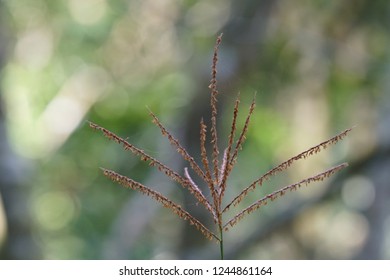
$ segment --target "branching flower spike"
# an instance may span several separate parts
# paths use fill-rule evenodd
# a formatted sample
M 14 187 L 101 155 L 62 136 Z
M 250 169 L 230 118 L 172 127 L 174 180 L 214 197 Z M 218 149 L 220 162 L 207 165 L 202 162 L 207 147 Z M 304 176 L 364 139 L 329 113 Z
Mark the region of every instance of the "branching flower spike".
M 200 150 L 201 164 L 198 164 L 195 160 L 173 135 L 160 121 L 156 115 L 150 111 L 150 115 L 153 122 L 189 166 L 183 169 L 182 175 L 140 149 L 128 142 L 123 138 L 105 128 L 91 122 L 89 123 L 90 127 L 101 132 L 105 137 L 122 145 L 124 149 L 129 151 L 133 154 L 165 174 L 169 178 L 180 185 L 192 194 L 195 200 L 207 210 L 216 227 L 214 228 L 206 227 L 202 222 L 177 203 L 171 200 L 162 194 L 144 185 L 114 171 L 102 168 L 103 174 L 113 181 L 125 187 L 139 192 L 150 197 L 170 210 L 180 218 L 186 220 L 207 238 L 219 242 L 221 260 L 224 248 L 223 237 L 224 232 L 235 226 L 241 219 L 270 202 L 282 196 L 289 191 L 294 191 L 304 185 L 323 180 L 348 166 L 346 162 L 292 184 L 281 188 L 255 201 L 229 219 L 225 220 L 225 214 L 233 207 L 238 206 L 247 195 L 275 175 L 287 169 L 297 161 L 307 158 L 336 143 L 344 138 L 352 129 L 347 129 L 333 137 L 281 163 L 264 174 L 245 188 L 229 202 L 224 201 L 224 195 L 228 185 L 228 179 L 237 161 L 238 155 L 245 141 L 251 118 L 255 108 L 255 98 L 249 108 L 243 128 L 238 135 L 237 130 L 237 123 L 240 100 L 238 95 L 235 102 L 230 132 L 227 138 L 227 146 L 221 154 L 218 144 L 217 121 L 217 95 L 219 94 L 217 86 L 217 73 L 218 51 L 222 38 L 222 33 L 216 41 L 212 63 L 212 69 L 210 85 L 210 101 L 211 117 L 210 140 L 212 152 L 209 156 L 206 148 L 208 129 L 202 118 L 200 125 Z M 189 168 L 202 180 L 204 186 L 198 186 L 191 176 Z

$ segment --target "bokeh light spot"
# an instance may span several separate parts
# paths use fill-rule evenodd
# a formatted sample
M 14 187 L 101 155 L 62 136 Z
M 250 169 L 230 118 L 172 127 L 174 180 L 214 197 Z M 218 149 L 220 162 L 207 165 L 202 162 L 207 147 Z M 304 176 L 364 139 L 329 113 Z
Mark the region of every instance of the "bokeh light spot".
M 363 176 L 354 176 L 347 180 L 344 185 L 342 189 L 342 198 L 345 204 L 350 207 L 354 209 L 360 210 L 362 211 L 367 209 L 371 206 L 374 201 L 375 197 L 375 188 L 371 180 Z
M 52 231 L 62 229 L 68 225 L 75 216 L 76 212 L 76 208 L 73 200 L 67 193 L 60 191 L 52 191 L 43 194 L 36 199 L 33 204 L 33 211 L 38 222 L 44 229 Z
M 82 1 L 74 0 L 69 1 L 69 6 L 70 12 L 74 20 L 81 24 L 86 25 L 92 25 L 98 23 L 105 15 L 107 11 L 107 3 L 103 0 L 84 0 Z

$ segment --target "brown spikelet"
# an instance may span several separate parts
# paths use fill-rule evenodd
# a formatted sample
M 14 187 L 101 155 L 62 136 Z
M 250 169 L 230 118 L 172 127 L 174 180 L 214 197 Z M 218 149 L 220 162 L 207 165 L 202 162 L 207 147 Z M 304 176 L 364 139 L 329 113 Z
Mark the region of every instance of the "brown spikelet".
M 182 156 L 184 160 L 188 161 L 191 167 L 204 181 L 208 182 L 210 180 L 209 179 L 196 162 L 192 156 L 190 156 L 186 149 L 182 147 L 178 140 L 164 127 L 157 117 L 153 112 L 149 111 L 154 123 L 160 128 L 162 135 L 167 137 L 170 143 L 177 149 L 178 153 Z M 202 193 L 199 188 L 194 188 L 194 185 L 190 183 L 190 190 L 195 194 L 198 199 L 198 201 L 202 203 L 206 207 L 209 212 L 213 214 L 213 217 L 215 217 L 215 211 L 211 206 L 209 202 Z M 209 183 L 213 182 L 211 181 Z
M 233 113 L 233 118 L 230 133 L 228 139 L 228 145 L 226 151 L 225 149 L 224 159 L 221 170 L 222 176 L 219 187 L 220 189 L 220 195 L 221 199 L 223 198 L 226 188 L 226 182 L 231 170 L 232 170 L 233 166 L 230 161 L 231 159 L 231 153 L 235 135 L 236 127 L 237 120 L 240 100 L 239 99 L 239 93 L 236 99 L 234 108 Z
M 303 152 L 283 162 L 277 166 L 273 168 L 267 172 L 247 187 L 238 195 L 224 208 L 223 212 L 225 212 L 233 205 L 235 206 L 241 202 L 242 200 L 249 192 L 254 190 L 257 186 L 261 186 L 264 182 L 277 173 L 285 170 L 290 167 L 292 163 L 301 159 L 305 159 L 309 156 L 313 155 L 319 152 L 323 149 L 326 149 L 329 145 L 334 144 L 345 137 L 352 129 L 352 128 L 347 129 L 333 137 L 315 146 L 310 148 Z
M 201 119 L 200 128 L 200 149 L 202 162 L 205 170 L 206 170 L 207 184 L 210 190 L 213 200 L 214 205 L 218 205 L 218 195 L 213 182 L 210 169 L 207 153 L 206 146 L 206 139 L 207 127 L 204 123 L 203 118 Z
M 219 239 L 216 235 L 211 232 L 200 222 L 186 211 L 179 205 L 170 200 L 160 193 L 149 188 L 125 176 L 119 174 L 113 171 L 107 169 L 101 168 L 104 175 L 111 179 L 111 180 L 131 189 L 139 191 L 143 194 L 151 197 L 160 203 L 165 207 L 172 210 L 173 212 L 181 218 L 189 221 L 191 225 L 193 225 L 203 234 L 210 240 L 214 238 L 219 241 Z
M 214 177 L 217 185 L 218 184 L 219 172 L 218 168 L 219 168 L 218 158 L 219 152 L 218 144 L 217 127 L 216 123 L 217 121 L 217 97 L 218 93 L 217 84 L 217 76 L 216 78 L 217 73 L 218 51 L 219 46 L 222 40 L 222 33 L 217 39 L 214 49 L 213 61 L 212 66 L 212 75 L 211 82 L 209 86 L 211 90 L 211 129 L 213 149 L 212 157 L 213 159 Z
M 284 195 L 288 191 L 294 191 L 298 188 L 304 185 L 307 185 L 313 182 L 317 181 L 321 181 L 329 177 L 335 173 L 348 166 L 347 162 L 342 164 L 338 165 L 316 175 L 302 180 L 300 182 L 289 185 L 282 188 L 272 193 L 267 195 L 249 206 L 236 215 L 223 226 L 225 231 L 232 227 L 239 221 L 247 214 L 249 214 L 268 203 L 268 201 L 272 201 Z
M 188 179 L 184 178 L 180 175 L 156 159 L 152 157 L 146 153 L 142 150 L 129 143 L 125 140 L 114 133 L 96 124 L 89 122 L 90 127 L 94 129 L 102 132 L 108 139 L 113 140 L 118 143 L 123 145 L 124 149 L 130 151 L 134 154 L 138 156 L 144 161 L 149 161 L 149 165 L 157 167 L 159 171 L 164 172 L 167 176 L 175 181 L 185 188 L 186 188 L 196 197 L 199 202 L 203 204 L 210 213 L 214 213 L 214 211 L 210 204 L 204 196 L 199 190 L 194 188 L 191 184 Z
M 162 135 L 167 137 L 169 141 L 177 150 L 180 155 L 187 161 L 188 161 L 192 169 L 202 178 L 206 181 L 208 180 L 208 179 L 205 174 L 199 166 L 195 161 L 193 157 L 189 155 L 185 148 L 182 147 L 177 139 L 175 139 L 172 135 L 162 124 L 154 113 L 150 111 L 150 115 L 152 116 L 153 120 L 154 123 L 160 128 Z
M 146 153 L 142 150 L 136 147 L 128 142 L 124 139 L 118 136 L 114 133 L 94 123 L 90 122 L 89 123 L 90 127 L 94 129 L 94 130 L 98 130 L 102 132 L 104 136 L 111 140 L 115 141 L 123 146 L 125 150 L 129 150 L 130 151 L 135 155 L 139 156 L 140 157 L 142 161 L 149 161 L 151 166 L 157 166 L 159 170 L 165 172 L 166 175 L 173 178 L 178 182 L 181 183 L 183 182 L 183 178 L 175 172 L 168 167 Z
M 236 162 L 239 150 L 242 149 L 242 145 L 246 138 L 246 133 L 248 129 L 251 117 L 255 108 L 255 97 L 254 97 L 250 106 L 248 115 L 247 116 L 244 126 L 244 127 L 238 139 L 232 156 L 230 162 L 230 163 L 233 167 Z

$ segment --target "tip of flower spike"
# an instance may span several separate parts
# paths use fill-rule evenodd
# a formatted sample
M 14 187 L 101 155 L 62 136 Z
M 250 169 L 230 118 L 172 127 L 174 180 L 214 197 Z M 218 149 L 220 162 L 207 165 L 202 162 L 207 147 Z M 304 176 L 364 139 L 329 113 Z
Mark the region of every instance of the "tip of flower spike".
M 91 128 L 96 129 L 97 127 L 98 126 L 94 123 L 90 121 L 86 121 Z

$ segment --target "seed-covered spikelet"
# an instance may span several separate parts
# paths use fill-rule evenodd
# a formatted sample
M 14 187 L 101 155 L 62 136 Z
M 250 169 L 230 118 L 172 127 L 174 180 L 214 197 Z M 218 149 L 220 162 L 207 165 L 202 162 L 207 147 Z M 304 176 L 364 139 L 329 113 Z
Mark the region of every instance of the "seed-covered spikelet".
M 181 218 L 189 221 L 191 225 L 193 225 L 207 238 L 211 240 L 214 238 L 219 241 L 219 239 L 216 235 L 209 230 L 198 220 L 186 211 L 179 205 L 175 203 L 160 193 L 149 188 L 140 183 L 133 180 L 125 176 L 119 174 L 111 170 L 102 168 L 103 174 L 109 178 L 113 181 L 118 183 L 125 187 L 138 191 L 145 195 L 149 196 L 160 203 L 165 207 L 172 210 L 173 212 Z
M 230 227 L 232 227 L 239 221 L 247 214 L 249 214 L 268 203 L 268 201 L 272 201 L 284 195 L 288 191 L 294 191 L 304 185 L 306 186 L 313 182 L 321 181 L 329 177 L 335 173 L 348 166 L 347 162 L 342 164 L 338 165 L 316 175 L 302 180 L 300 182 L 288 185 L 276 191 L 265 196 L 259 200 L 255 202 L 246 208 L 236 215 L 225 224 L 223 228 L 226 232 Z
M 183 177 L 153 157 L 149 155 L 142 150 L 136 147 L 114 133 L 96 124 L 89 122 L 90 127 L 94 129 L 102 132 L 108 139 L 113 140 L 118 143 L 123 145 L 124 149 L 130 151 L 134 154 L 138 156 L 144 161 L 148 161 L 150 166 L 154 166 L 158 168 L 159 171 L 164 173 L 170 178 L 178 183 L 183 187 L 188 189 L 195 197 L 200 203 L 204 205 L 207 210 L 215 216 L 215 213 L 213 208 L 206 198 L 199 189 L 193 187 L 191 183 L 188 179 Z
M 174 138 L 172 134 L 165 128 L 154 113 L 150 111 L 150 115 L 151 115 L 153 119 L 153 123 L 157 125 L 160 129 L 163 136 L 167 137 L 170 143 L 175 147 L 176 147 L 178 153 L 187 161 L 188 161 L 192 169 L 202 178 L 206 181 L 207 181 L 207 177 L 204 173 L 203 171 L 195 161 L 193 157 L 189 155 L 189 154 L 186 149 L 182 147 L 178 140 Z
M 230 163 L 233 167 L 235 163 L 236 163 L 239 150 L 243 149 L 242 148 L 242 146 L 246 138 L 246 134 L 249 127 L 250 120 L 255 108 L 255 97 L 254 97 L 250 106 L 248 114 L 243 128 L 238 140 L 237 141 L 233 154 L 231 158 Z
M 329 145 L 334 144 L 345 137 L 353 128 L 350 128 L 323 142 L 283 162 L 274 168 L 273 168 L 259 178 L 247 187 L 238 195 L 224 208 L 223 212 L 225 212 L 233 205 L 235 206 L 241 202 L 242 200 L 249 192 L 254 190 L 257 186 L 261 186 L 264 182 L 277 173 L 285 170 L 292 165 L 292 163 L 301 159 L 305 159 L 309 156 L 313 155 L 328 147 Z
M 206 178 L 207 178 L 206 182 L 212 194 L 213 198 L 217 197 L 215 189 L 213 180 L 211 174 L 209 162 L 207 154 L 206 145 L 206 139 L 207 127 L 204 123 L 203 119 L 202 117 L 200 124 L 200 146 L 201 158 L 206 174 Z
M 224 195 L 226 189 L 226 185 L 227 179 L 234 165 L 230 164 L 231 154 L 232 148 L 235 136 L 237 120 L 239 108 L 240 99 L 239 98 L 239 93 L 236 99 L 234 108 L 233 112 L 233 116 L 231 128 L 228 139 L 228 145 L 224 153 L 223 161 L 221 169 L 221 178 L 219 184 L 219 193 L 220 199 L 222 199 Z
M 212 160 L 213 164 L 214 176 L 215 180 L 217 181 L 219 177 L 219 162 L 218 158 L 219 152 L 218 143 L 217 126 L 216 121 L 217 123 L 217 97 L 218 93 L 217 84 L 217 76 L 218 50 L 220 45 L 222 41 L 222 33 L 217 39 L 214 49 L 212 68 L 211 81 L 209 87 L 211 90 L 211 96 L 210 100 L 211 108 L 211 141 L 213 145 Z

